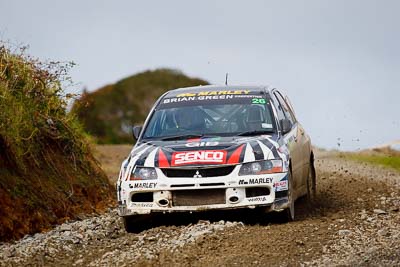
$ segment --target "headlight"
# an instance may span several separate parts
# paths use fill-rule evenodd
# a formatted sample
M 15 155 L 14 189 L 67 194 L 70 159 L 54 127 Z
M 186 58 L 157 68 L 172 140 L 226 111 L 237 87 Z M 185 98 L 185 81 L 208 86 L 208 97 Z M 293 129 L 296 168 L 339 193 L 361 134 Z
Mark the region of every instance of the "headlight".
M 239 176 L 250 175 L 257 175 L 261 174 L 278 173 L 283 172 L 283 165 L 282 160 L 267 160 L 265 161 L 261 161 L 246 163 L 242 165 L 239 171 Z
M 134 171 L 131 173 L 130 180 L 150 180 L 159 178 L 157 176 L 157 174 L 155 168 L 147 167 L 136 167 Z

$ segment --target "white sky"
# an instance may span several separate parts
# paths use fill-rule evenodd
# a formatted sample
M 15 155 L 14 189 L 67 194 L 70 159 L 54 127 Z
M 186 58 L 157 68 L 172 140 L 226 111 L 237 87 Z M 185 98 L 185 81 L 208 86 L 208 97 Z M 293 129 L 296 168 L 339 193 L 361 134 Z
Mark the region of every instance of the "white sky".
M 229 84 L 264 84 L 283 89 L 289 95 L 299 118 L 311 136 L 316 145 L 328 148 L 337 148 L 337 142 L 341 143 L 340 149 L 353 150 L 365 148 L 400 138 L 399 102 L 400 98 L 399 82 L 400 78 L 400 1 L 365 0 L 307 1 L 302 0 L 262 1 L 176 1 L 103 1 L 7 0 L 0 0 L 0 39 L 17 44 L 30 44 L 29 53 L 42 59 L 74 61 L 78 64 L 71 73 L 72 77 L 80 85 L 68 90 L 78 93 L 85 86 L 92 90 L 143 70 L 164 67 L 177 68 L 189 75 L 206 79 L 212 83 L 223 84 L 226 72 L 229 72 Z

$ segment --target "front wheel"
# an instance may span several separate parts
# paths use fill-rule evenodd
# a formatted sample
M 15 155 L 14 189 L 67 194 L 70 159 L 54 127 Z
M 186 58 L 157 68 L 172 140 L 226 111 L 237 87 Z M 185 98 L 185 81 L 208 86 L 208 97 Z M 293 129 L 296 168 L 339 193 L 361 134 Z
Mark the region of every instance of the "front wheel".
M 132 215 L 130 216 L 126 216 L 122 217 L 122 219 L 126 232 L 131 233 L 138 233 L 144 230 L 145 230 L 148 225 L 148 223 L 146 222 L 149 218 L 149 216 L 143 215 Z
M 126 232 L 131 233 L 135 233 L 135 228 L 136 230 L 134 216 L 125 216 L 127 217 L 122 217 L 122 219 Z
M 288 206 L 285 210 L 278 213 L 279 215 L 280 220 L 284 222 L 290 222 L 295 220 L 295 202 L 294 197 L 293 180 L 292 175 L 290 170 L 288 173 Z

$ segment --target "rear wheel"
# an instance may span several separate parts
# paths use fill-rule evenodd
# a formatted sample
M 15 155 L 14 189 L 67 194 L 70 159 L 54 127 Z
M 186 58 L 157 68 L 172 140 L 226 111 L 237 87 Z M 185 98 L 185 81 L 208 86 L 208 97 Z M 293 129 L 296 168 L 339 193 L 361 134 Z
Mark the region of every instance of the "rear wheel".
M 316 197 L 316 174 L 313 157 L 311 157 L 310 161 L 308 174 L 307 181 L 307 200 L 311 203 L 313 203 L 315 201 Z

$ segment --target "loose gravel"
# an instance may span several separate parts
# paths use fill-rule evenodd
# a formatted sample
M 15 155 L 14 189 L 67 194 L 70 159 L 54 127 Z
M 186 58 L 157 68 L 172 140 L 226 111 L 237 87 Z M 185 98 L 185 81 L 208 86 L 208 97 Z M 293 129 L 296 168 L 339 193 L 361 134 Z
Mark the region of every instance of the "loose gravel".
M 366 164 L 348 161 L 330 153 L 320 153 L 316 164 L 318 176 L 318 193 L 317 200 L 312 206 L 302 199 L 296 203 L 297 220 L 290 223 L 280 223 L 273 214 L 266 215 L 254 210 L 219 216 L 207 213 L 198 217 L 191 215 L 173 215 L 172 223 L 162 216 L 149 220 L 146 230 L 136 234 L 127 234 L 114 209 L 110 210 L 104 214 L 91 217 L 78 221 L 64 223 L 47 232 L 25 237 L 17 242 L 0 244 L 0 266 L 169 266 L 341 266 L 400 266 L 400 176 L 398 172 Z
M 0 245 L 0 266 L 40 265 L 91 266 L 123 266 L 130 262 L 135 262 L 140 258 L 148 260 L 157 256 L 161 250 L 168 249 L 172 254 L 175 249 L 194 242 L 203 236 L 220 232 L 228 228 L 244 227 L 242 223 L 220 221 L 212 223 L 208 221 L 200 221 L 195 224 L 181 226 L 159 227 L 147 230 L 137 234 L 126 234 L 122 223 L 115 210 L 110 210 L 105 214 L 79 221 L 65 223 L 45 233 L 38 233 L 32 236 L 26 236 L 17 242 Z

